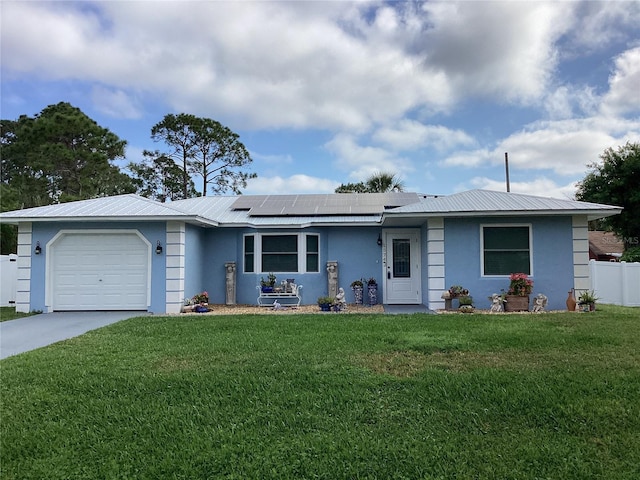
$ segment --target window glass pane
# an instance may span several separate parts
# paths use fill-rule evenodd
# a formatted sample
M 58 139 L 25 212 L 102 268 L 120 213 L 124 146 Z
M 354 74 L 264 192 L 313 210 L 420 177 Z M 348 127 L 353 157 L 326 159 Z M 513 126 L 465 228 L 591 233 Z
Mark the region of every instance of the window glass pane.
M 298 272 L 298 258 L 296 254 L 262 254 L 262 272 Z
M 518 272 L 530 274 L 530 269 L 529 252 L 513 251 L 485 251 L 484 258 L 484 275 L 507 275 Z
M 244 273 L 250 273 L 254 272 L 254 236 L 250 235 L 244 237 Z
M 306 250 L 307 254 L 306 259 L 306 272 L 319 272 L 319 235 L 306 235 Z
M 483 227 L 483 234 L 484 247 L 483 256 L 484 275 L 508 275 L 512 273 L 520 272 L 530 274 L 530 262 L 529 227 L 525 226 L 509 227 Z
M 393 239 L 392 249 L 393 247 L 393 274 L 394 278 L 406 278 L 410 277 L 410 239 Z
M 318 253 L 318 235 L 307 235 L 306 238 L 306 244 L 307 252 L 310 253 Z
M 298 235 L 266 235 L 262 237 L 262 272 L 298 272 Z
M 270 253 L 285 252 L 292 253 L 297 252 L 297 235 L 266 235 L 262 237 L 262 249 L 263 253 Z
M 484 227 L 484 246 L 485 250 L 494 250 L 529 249 L 529 228 L 525 226 L 523 227 Z
M 318 272 L 319 270 L 319 258 L 318 254 L 307 254 L 307 258 L 306 271 L 309 272 Z

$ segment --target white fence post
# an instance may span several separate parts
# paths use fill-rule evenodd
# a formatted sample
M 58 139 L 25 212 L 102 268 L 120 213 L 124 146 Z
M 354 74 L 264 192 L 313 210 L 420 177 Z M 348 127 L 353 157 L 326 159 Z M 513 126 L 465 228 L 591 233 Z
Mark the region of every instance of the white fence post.
M 592 287 L 601 303 L 613 304 L 625 306 L 640 306 L 640 263 L 614 262 L 599 262 L 592 259 L 589 264 Z
M 0 256 L 0 306 L 15 306 L 17 283 L 17 255 L 14 254 Z

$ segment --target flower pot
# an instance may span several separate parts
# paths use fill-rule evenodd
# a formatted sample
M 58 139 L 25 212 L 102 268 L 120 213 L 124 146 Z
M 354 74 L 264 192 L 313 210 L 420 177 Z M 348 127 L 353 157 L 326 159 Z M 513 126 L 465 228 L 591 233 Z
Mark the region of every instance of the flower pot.
M 331 311 L 331 304 L 320 304 L 319 306 L 321 311 L 327 311 L 325 312 Z
M 376 305 L 377 303 L 377 285 L 371 284 L 370 283 L 367 287 L 368 291 L 369 305 Z
M 273 287 L 271 286 L 262 286 L 261 289 L 262 293 L 273 293 Z
M 594 303 L 588 302 L 590 303 L 579 303 L 579 311 L 586 312 L 596 311 L 595 310 L 595 303 Z
M 355 304 L 358 305 L 362 305 L 363 303 L 363 287 L 361 286 L 353 286 L 352 289 L 354 293 Z
M 504 311 L 507 312 L 529 311 L 529 296 L 506 295 L 506 301 L 504 305 Z

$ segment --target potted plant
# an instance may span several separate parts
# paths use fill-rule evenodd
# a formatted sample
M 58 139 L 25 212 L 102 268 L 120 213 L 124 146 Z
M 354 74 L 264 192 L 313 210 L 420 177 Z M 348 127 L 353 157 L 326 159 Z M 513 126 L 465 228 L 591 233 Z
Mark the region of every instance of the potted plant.
M 193 311 L 200 313 L 204 313 L 209 311 L 208 305 L 209 301 L 208 291 L 204 291 L 197 294 L 192 297 L 192 302 L 194 306 Z
M 595 292 L 587 290 L 579 295 L 578 299 L 578 303 L 580 311 L 587 312 L 595 310 L 595 304 L 598 299 L 595 295 Z
M 529 310 L 529 295 L 531 294 L 533 287 L 533 281 L 529 279 L 527 274 L 523 273 L 512 273 L 510 276 L 510 284 L 505 299 L 504 309 L 506 312 L 527 311 Z
M 354 293 L 355 303 L 357 305 L 362 305 L 363 303 L 363 288 L 364 286 L 363 281 L 358 279 L 353 281 L 350 286 Z
M 269 273 L 268 275 L 268 279 L 266 281 L 263 276 L 260 281 L 261 289 L 263 293 L 272 293 L 274 287 L 276 283 L 276 277 L 273 273 Z
M 322 311 L 331 311 L 331 308 L 334 302 L 334 298 L 329 296 L 322 296 L 317 298 L 317 303 Z
M 456 298 L 460 296 L 466 295 L 470 294 L 468 293 L 470 292 L 461 285 L 453 285 L 448 290 L 450 298 Z
M 462 313 L 474 313 L 473 299 L 471 296 L 467 295 L 462 295 L 464 296 L 459 297 L 459 306 L 458 311 Z
M 372 277 L 367 280 L 368 297 L 369 299 L 369 305 L 373 305 L 377 304 L 377 281 Z
M 208 304 L 209 300 L 208 292 L 207 291 L 203 291 L 203 292 L 197 294 L 192 297 L 192 300 L 193 304 L 197 304 L 204 305 Z

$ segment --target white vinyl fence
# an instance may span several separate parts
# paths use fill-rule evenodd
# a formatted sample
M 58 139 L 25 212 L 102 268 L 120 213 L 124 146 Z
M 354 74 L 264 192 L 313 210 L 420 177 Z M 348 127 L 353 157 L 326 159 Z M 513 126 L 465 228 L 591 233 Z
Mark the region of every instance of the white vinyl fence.
M 16 298 L 17 278 L 17 255 L 13 254 L 9 255 L 0 255 L 0 306 L 14 306 Z
M 590 269 L 590 275 L 592 287 L 601 303 L 613 304 L 625 306 L 640 306 L 640 263 L 612 262 L 607 262 L 591 260 L 589 263 Z

